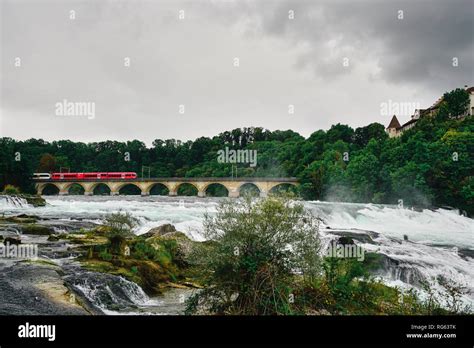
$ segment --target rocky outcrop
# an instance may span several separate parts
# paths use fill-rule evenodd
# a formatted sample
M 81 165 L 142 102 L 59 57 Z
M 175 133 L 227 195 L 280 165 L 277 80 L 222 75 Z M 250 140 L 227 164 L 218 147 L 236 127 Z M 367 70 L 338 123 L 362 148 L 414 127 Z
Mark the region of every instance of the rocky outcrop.
M 174 262 L 179 266 L 186 266 L 189 262 L 189 256 L 193 249 L 194 244 L 198 242 L 193 241 L 189 238 L 183 233 L 176 230 L 174 226 L 170 224 L 165 224 L 167 225 L 162 225 L 156 228 L 154 228 L 147 233 L 140 237 L 145 237 L 146 241 L 152 245 L 156 250 L 162 248 L 162 241 L 174 241 L 176 244 L 176 249 L 174 255 L 173 254 Z
M 151 229 L 146 233 L 141 235 L 141 237 L 146 239 L 151 237 L 162 236 L 169 233 L 176 232 L 176 228 L 171 224 L 165 224 Z
M 0 273 L 0 298 L 2 299 L 0 309 L 0 315 L 85 315 L 91 313 L 73 298 L 69 289 L 65 286 L 58 267 L 41 263 L 23 262 L 3 269 Z
M 341 244 L 354 244 L 349 242 L 355 240 L 361 242 L 361 243 L 376 244 L 376 243 L 373 239 L 378 237 L 379 235 L 378 233 L 370 231 L 362 231 L 332 230 L 326 230 L 325 232 L 335 235 L 340 237 Z M 348 243 L 344 243 L 345 240 Z
M 54 229 L 52 227 L 34 223 L 24 224 L 20 226 L 23 234 L 40 235 L 49 235 L 54 233 Z

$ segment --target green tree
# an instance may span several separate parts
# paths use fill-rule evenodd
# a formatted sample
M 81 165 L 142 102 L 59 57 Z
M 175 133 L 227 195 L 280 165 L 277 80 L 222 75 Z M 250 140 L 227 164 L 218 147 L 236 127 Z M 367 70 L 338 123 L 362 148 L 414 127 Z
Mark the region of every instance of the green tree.
M 38 172 L 50 173 L 56 170 L 56 160 L 54 156 L 48 153 L 42 155 L 40 159 L 38 168 Z
M 457 117 L 466 115 L 468 110 L 469 102 L 469 94 L 466 90 L 461 88 L 454 89 L 456 90 L 448 92 L 443 95 L 443 102 L 445 102 L 447 106 L 447 109 L 451 117 Z

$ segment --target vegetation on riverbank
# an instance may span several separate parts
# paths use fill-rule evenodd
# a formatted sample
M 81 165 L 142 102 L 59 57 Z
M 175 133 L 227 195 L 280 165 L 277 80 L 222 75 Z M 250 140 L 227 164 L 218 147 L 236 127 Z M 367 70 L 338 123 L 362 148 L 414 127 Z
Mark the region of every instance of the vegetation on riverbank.
M 215 217 L 207 216 L 204 225 L 206 237 L 210 240 L 206 245 L 196 245 L 193 257 L 199 278 L 205 288 L 190 298 L 187 303 L 187 314 L 273 315 L 303 314 L 327 315 L 352 314 L 377 315 L 388 314 L 427 315 L 464 313 L 469 310 L 461 306 L 460 297 L 463 290 L 459 287 L 444 283 L 447 290 L 446 304 L 442 307 L 440 297 L 428 285 L 426 289 L 430 297 L 422 300 L 416 291 L 403 291 L 385 285 L 370 276 L 370 269 L 376 267 L 377 257 L 373 254 L 366 263 L 349 258 L 321 257 L 319 251 L 317 220 L 304 210 L 303 206 L 286 198 L 270 197 L 263 200 L 238 202 L 222 202 Z
M 122 276 L 138 284 L 150 295 L 158 294 L 162 292 L 164 288 L 171 287 L 187 286 L 191 284 L 186 277 L 187 263 L 183 256 L 182 249 L 183 243 L 193 243 L 187 237 L 182 234 L 170 232 L 164 233 L 150 233 L 144 236 L 135 236 L 132 231 L 136 224 L 136 220 L 129 214 L 116 213 L 106 217 L 104 226 L 88 232 L 88 236 L 92 238 L 98 234 L 102 236 L 104 242 L 86 246 L 82 249 L 87 250 L 81 261 L 84 267 L 92 271 L 107 273 Z

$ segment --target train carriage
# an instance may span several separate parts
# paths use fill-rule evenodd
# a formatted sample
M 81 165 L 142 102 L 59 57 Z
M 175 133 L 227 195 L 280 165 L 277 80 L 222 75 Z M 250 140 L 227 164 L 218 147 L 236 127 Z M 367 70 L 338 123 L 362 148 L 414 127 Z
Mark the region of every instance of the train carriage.
M 45 173 L 33 173 L 33 180 L 50 180 L 48 179 L 57 180 L 93 180 L 128 179 L 136 179 L 138 175 L 134 172 L 88 172 L 84 173 L 51 173 L 53 174 Z

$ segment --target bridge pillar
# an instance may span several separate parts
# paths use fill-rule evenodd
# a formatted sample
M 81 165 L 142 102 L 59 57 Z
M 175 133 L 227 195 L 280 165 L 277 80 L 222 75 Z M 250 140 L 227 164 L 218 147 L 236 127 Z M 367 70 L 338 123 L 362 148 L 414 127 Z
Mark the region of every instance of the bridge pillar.
M 205 197 L 206 196 L 206 192 L 202 190 L 199 190 L 198 193 L 198 197 Z
M 69 194 L 68 190 L 60 190 L 59 193 L 60 197 L 61 196 L 69 195 Z
M 264 198 L 268 196 L 268 192 L 264 190 L 261 190 L 260 193 L 260 197 Z
M 234 189 L 236 190 L 229 190 L 228 197 L 233 198 L 238 198 L 240 195 L 240 193 L 238 189 Z
M 172 196 L 177 196 L 177 190 L 169 190 L 169 194 L 167 195 Z
M 86 196 L 92 196 L 93 195 L 93 191 L 85 191 L 84 194 Z
M 141 194 L 141 196 L 146 196 L 150 195 L 150 192 L 144 191 L 142 189 Z

